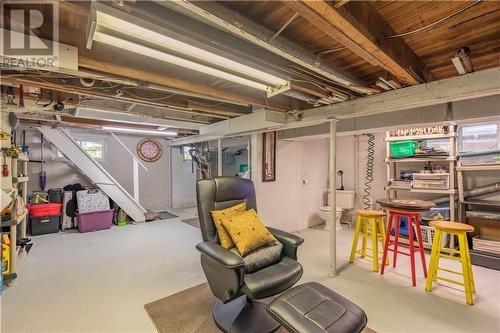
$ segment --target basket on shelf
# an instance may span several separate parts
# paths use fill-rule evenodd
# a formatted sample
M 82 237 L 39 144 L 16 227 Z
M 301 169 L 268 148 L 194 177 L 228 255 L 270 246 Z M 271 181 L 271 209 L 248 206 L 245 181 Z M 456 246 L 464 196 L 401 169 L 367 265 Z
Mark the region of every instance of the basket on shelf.
M 390 142 L 389 147 L 390 145 L 390 151 L 391 157 L 396 158 L 402 158 L 414 156 L 417 146 L 417 141 L 410 140 L 406 140 L 404 141 L 400 141 Z
M 420 227 L 421 229 L 423 244 L 426 245 L 432 246 L 433 241 L 435 232 L 435 228 L 434 228 L 430 226 L 421 225 Z M 447 234 L 443 234 L 443 237 L 441 247 L 447 247 L 449 239 L 449 235 Z

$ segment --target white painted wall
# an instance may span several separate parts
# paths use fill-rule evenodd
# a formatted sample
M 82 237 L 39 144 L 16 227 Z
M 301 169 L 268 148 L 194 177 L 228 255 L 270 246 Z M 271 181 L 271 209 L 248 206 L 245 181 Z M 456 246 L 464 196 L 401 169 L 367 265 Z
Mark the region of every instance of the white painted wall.
M 170 165 L 166 140 L 158 139 L 163 148 L 163 153 L 160 159 L 152 163 L 142 162 L 149 168 L 147 172 L 139 166 L 139 186 L 140 202 L 143 207 L 155 211 L 161 211 L 166 209 L 170 201 L 168 192 L 169 180 L 169 171 Z M 91 131 L 72 129 L 70 133 L 72 137 L 105 139 L 105 159 L 99 163 L 132 195 L 133 191 L 132 157 L 111 135 Z M 46 189 L 53 188 L 61 188 L 68 184 L 79 183 L 89 188 L 95 187 L 70 161 L 64 159 L 56 160 L 56 150 L 49 141 L 44 145 L 45 169 L 47 176 L 47 184 Z M 40 133 L 34 129 L 27 129 L 26 134 L 26 143 L 30 148 L 30 160 L 40 160 Z M 28 175 L 30 179 L 28 186 L 29 191 L 39 190 L 38 176 L 40 169 L 40 163 L 29 163 Z M 118 138 L 136 155 L 136 146 L 143 137 L 130 135 L 117 134 Z M 21 143 L 21 130 L 18 134 L 18 142 Z
M 179 147 L 171 147 L 171 168 L 172 190 L 171 208 L 184 208 L 196 206 L 196 171 L 193 171 L 192 165 L 192 161 L 190 160 L 183 161 L 183 157 Z
M 290 141 L 278 140 L 276 150 L 276 182 L 262 182 L 261 168 L 262 158 L 262 134 L 252 136 L 252 178 L 256 188 L 257 204 L 259 215 L 265 224 L 289 231 L 300 230 L 320 222 L 317 214 L 320 207 L 324 205 L 324 194 L 327 189 L 328 159 L 328 139 L 322 139 L 307 141 Z

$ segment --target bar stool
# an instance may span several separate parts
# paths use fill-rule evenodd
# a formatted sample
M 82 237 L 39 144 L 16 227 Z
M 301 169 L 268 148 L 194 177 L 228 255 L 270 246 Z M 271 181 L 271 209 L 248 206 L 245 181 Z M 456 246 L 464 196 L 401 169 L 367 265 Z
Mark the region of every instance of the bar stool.
M 383 211 L 369 210 L 357 210 L 357 219 L 352 247 L 349 262 L 353 264 L 356 252 L 362 256 L 360 257 L 371 257 L 373 262 L 373 271 L 378 272 L 379 268 L 378 245 L 378 241 L 380 241 L 382 245 L 385 238 L 385 228 L 383 220 L 385 214 Z M 360 234 L 361 232 L 362 239 L 362 246 L 361 250 L 357 250 L 357 245 Z M 372 248 L 367 248 L 366 241 L 370 236 L 372 240 Z M 367 250 L 372 250 L 372 255 L 367 255 Z M 385 264 L 389 265 L 389 260 L 387 260 Z
M 428 224 L 435 228 L 429 268 L 429 274 L 426 283 L 426 291 L 431 292 L 433 281 L 440 280 L 459 285 L 464 286 L 467 304 L 472 305 L 473 303 L 472 294 L 475 293 L 475 287 L 467 238 L 466 233 L 474 231 L 474 227 L 467 224 L 447 221 L 432 221 Z M 462 272 L 456 271 L 450 269 L 439 267 L 439 257 L 444 257 L 455 260 L 460 261 L 462 266 Z M 459 251 L 447 248 L 442 248 L 442 241 L 444 232 L 453 236 L 457 236 L 459 244 Z M 463 283 L 458 281 L 438 276 L 438 270 L 463 276 Z M 453 255 L 460 255 L 457 257 Z
M 400 254 L 405 255 L 410 257 L 410 261 L 412 280 L 412 284 L 415 288 L 416 284 L 415 260 L 414 255 L 416 252 L 420 253 L 424 277 L 427 277 L 427 273 L 424 249 L 420 225 L 420 210 L 409 210 L 389 209 L 388 207 L 388 224 L 385 242 L 384 244 L 383 261 L 387 260 L 388 251 L 392 251 L 394 253 L 393 260 L 393 267 L 396 267 L 397 259 L 397 255 Z M 400 217 L 406 217 L 408 222 L 407 224 L 408 230 L 408 245 L 399 242 L 400 228 Z M 390 240 L 392 226 L 394 218 L 396 220 L 394 237 L 394 241 Z M 414 235 L 413 224 L 415 227 L 415 232 L 418 243 L 418 247 L 415 247 L 414 240 Z M 401 247 L 409 249 L 409 253 L 403 252 L 397 248 Z M 385 266 L 382 266 L 381 271 L 382 276 L 384 274 Z M 389 247 L 393 244 L 393 248 Z

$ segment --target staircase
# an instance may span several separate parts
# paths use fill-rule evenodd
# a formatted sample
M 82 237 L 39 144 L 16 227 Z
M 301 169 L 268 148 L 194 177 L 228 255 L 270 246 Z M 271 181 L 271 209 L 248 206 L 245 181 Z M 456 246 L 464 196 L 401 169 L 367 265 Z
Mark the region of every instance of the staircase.
M 85 175 L 106 194 L 136 222 L 141 222 L 145 221 L 146 210 L 93 158 L 86 153 L 64 130 L 59 128 L 54 128 L 47 126 L 42 126 L 37 128 L 44 136 L 48 140 L 63 154 Z

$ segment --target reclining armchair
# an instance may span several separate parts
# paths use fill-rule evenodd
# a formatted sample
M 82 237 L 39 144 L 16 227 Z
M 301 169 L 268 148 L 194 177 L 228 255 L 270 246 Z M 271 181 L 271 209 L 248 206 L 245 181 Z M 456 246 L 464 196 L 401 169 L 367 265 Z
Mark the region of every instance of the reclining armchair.
M 196 247 L 201 254 L 201 264 L 211 290 L 217 299 L 213 311 L 213 317 L 218 328 L 225 332 L 272 332 L 278 328 L 279 324 L 266 313 L 266 303 L 258 300 L 264 299 L 282 292 L 293 286 L 300 278 L 303 272 L 302 266 L 297 262 L 297 247 L 303 243 L 303 239 L 292 234 L 273 228 L 267 228 L 283 246 L 279 260 L 270 265 L 250 273 L 245 273 L 245 263 L 242 257 L 235 252 L 226 249 L 220 246 L 215 226 L 210 211 L 224 209 L 245 202 L 248 209 L 257 209 L 254 185 L 250 180 L 243 179 L 236 177 L 218 177 L 210 179 L 197 181 L 197 203 L 198 213 L 203 242 L 199 243 Z

